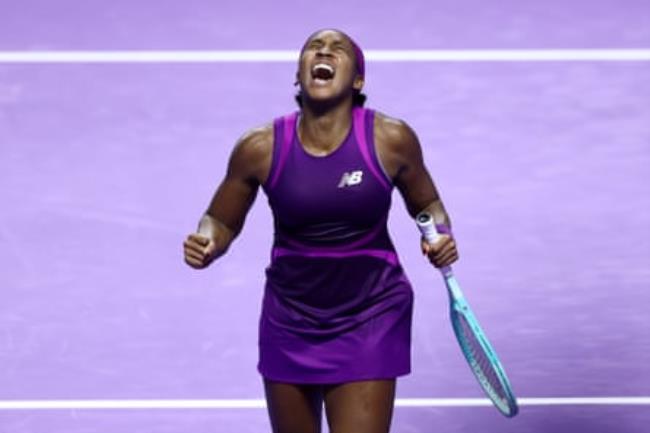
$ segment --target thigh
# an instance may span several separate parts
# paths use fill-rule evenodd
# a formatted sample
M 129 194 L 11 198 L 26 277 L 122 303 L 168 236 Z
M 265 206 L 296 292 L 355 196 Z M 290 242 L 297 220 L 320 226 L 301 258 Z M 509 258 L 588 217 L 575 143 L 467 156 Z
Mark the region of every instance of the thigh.
M 270 420 L 274 433 L 320 433 L 322 405 L 323 401 L 321 386 L 288 384 L 264 380 L 265 392 Z
M 329 426 L 332 433 L 389 433 L 394 403 L 395 391 L 395 379 L 389 380 L 380 380 L 353 382 L 338 385 L 328 386 L 324 392 L 325 407 Z

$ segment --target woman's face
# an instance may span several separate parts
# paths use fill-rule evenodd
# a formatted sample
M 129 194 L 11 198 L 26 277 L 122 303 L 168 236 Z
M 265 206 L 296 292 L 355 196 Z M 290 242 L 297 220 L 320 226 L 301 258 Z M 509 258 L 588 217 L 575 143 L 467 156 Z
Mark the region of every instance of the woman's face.
M 363 78 L 358 75 L 354 48 L 347 36 L 337 31 L 331 30 L 323 30 L 311 36 L 305 44 L 300 59 L 297 80 L 304 95 L 309 99 L 315 101 L 326 101 L 335 100 L 362 88 L 364 83 Z

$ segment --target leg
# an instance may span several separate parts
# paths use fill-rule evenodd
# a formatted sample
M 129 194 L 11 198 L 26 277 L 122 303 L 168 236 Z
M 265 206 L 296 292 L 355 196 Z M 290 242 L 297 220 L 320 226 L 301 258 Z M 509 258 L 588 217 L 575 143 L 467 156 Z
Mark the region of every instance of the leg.
M 324 396 L 327 418 L 331 433 L 388 433 L 390 428 L 395 394 L 395 379 L 388 380 L 378 380 L 354 382 L 326 387 Z
M 321 433 L 321 418 L 323 397 L 321 387 L 310 385 L 299 385 L 275 382 L 265 380 L 265 390 L 267 405 L 273 433 Z

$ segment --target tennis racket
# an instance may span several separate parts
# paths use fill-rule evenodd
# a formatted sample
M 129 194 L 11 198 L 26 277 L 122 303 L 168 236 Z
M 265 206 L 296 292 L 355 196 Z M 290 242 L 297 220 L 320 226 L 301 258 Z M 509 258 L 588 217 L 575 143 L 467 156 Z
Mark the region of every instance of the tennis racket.
M 508 379 L 495 351 L 484 333 L 463 294 L 450 266 L 440 269 L 449 293 L 450 307 L 450 317 L 454 332 L 464 355 L 471 369 L 483 390 L 502 414 L 507 417 L 514 417 L 518 412 L 518 405 Z M 416 223 L 426 241 L 430 243 L 435 243 L 439 236 L 435 227 L 433 217 L 428 212 L 422 212 L 416 216 Z

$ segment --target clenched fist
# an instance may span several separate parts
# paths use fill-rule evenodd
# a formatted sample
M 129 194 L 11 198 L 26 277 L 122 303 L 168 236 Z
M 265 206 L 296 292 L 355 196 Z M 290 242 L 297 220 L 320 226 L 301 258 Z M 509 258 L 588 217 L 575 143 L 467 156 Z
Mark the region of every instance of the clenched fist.
M 184 243 L 184 258 L 186 263 L 190 266 L 197 269 L 202 269 L 208 266 L 215 257 L 215 253 L 217 249 L 215 241 L 210 238 L 197 233 L 195 233 L 188 236 Z
M 426 255 L 431 263 L 438 268 L 446 267 L 458 260 L 458 253 L 455 241 L 449 234 L 441 234 L 435 243 L 432 244 L 428 243 L 423 237 L 421 245 L 423 255 Z

